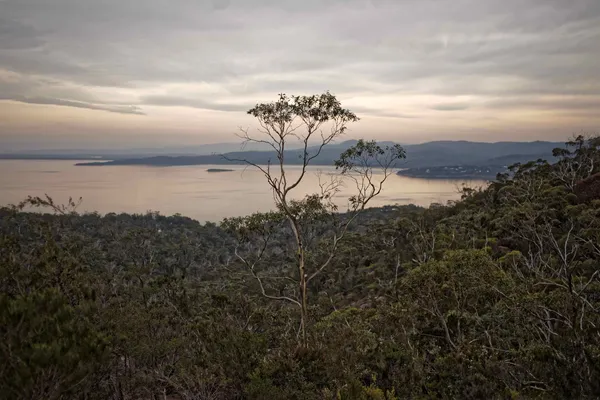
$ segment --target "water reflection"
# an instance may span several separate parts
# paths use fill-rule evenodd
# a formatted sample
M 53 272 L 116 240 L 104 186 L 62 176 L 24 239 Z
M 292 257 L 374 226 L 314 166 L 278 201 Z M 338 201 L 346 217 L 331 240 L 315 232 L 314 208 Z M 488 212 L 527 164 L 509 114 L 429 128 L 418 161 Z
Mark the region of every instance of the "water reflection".
M 151 210 L 167 215 L 178 213 L 203 221 L 218 221 L 225 217 L 244 215 L 258 211 L 267 211 L 273 208 L 272 194 L 261 172 L 239 166 L 226 167 L 235 171 L 210 173 L 205 170 L 219 166 L 146 167 L 142 166 L 76 167 L 73 160 L 0 160 L 0 205 L 17 203 L 29 195 L 43 196 L 46 192 L 58 202 L 66 202 L 70 195 L 75 198 L 84 197 L 79 211 L 118 212 L 141 213 Z M 394 204 L 414 204 L 426 206 L 432 203 L 444 203 L 460 198 L 459 190 L 462 184 L 474 187 L 485 185 L 484 181 L 433 180 L 401 177 L 393 174 L 387 181 L 383 191 L 370 205 L 379 206 Z M 296 199 L 318 190 L 318 171 L 328 174 L 335 174 L 334 167 L 311 167 L 304 181 L 294 192 Z M 336 204 L 343 210 L 347 204 L 347 199 L 353 192 L 353 182 L 348 182 L 335 197 Z M 292 167 L 291 177 L 298 173 L 298 167 Z

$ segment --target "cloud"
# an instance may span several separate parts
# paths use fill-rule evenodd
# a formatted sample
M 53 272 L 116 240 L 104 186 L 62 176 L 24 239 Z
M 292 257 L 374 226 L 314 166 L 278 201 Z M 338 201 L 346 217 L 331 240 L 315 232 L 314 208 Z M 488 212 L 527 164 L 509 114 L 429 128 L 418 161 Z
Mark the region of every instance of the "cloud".
M 582 98 L 576 97 L 574 98 L 566 96 L 559 96 L 555 97 L 511 97 L 490 100 L 485 102 L 482 106 L 486 108 L 499 110 L 506 109 L 529 110 L 571 111 L 587 111 L 597 113 L 600 108 L 600 96 L 595 97 L 589 96 Z
M 392 111 L 382 110 L 360 106 L 349 106 L 348 108 L 352 111 L 358 114 L 359 118 L 363 114 L 373 116 L 377 116 L 389 118 L 409 119 L 416 118 L 416 116 L 401 113 Z
M 445 104 L 440 104 L 432 106 L 431 109 L 439 111 L 458 111 L 465 110 L 469 108 L 469 105 L 464 103 L 449 103 Z
M 141 98 L 142 104 L 162 106 L 179 106 L 195 108 L 209 110 L 229 112 L 244 112 L 252 108 L 253 104 L 243 104 L 221 103 L 211 102 L 198 99 L 187 98 L 165 95 L 152 95 Z
M 30 49 L 43 45 L 43 40 L 40 32 L 33 28 L 33 27 L 19 21 L 0 17 L 0 50 L 9 50 Z
M 470 123 L 476 124 L 488 115 L 474 115 L 495 110 L 505 129 L 510 129 L 510 103 L 535 111 L 548 109 L 545 98 L 565 97 L 552 103 L 551 109 L 565 113 L 581 111 L 586 99 L 600 97 L 600 2 L 596 0 L 333 0 L 325 2 L 318 0 L 146 0 L 142 2 L 115 0 L 4 0 L 0 2 L 0 70 L 19 75 L 19 82 L 0 81 L 0 92 L 4 97 L 51 100 L 63 106 L 131 113 L 126 103 L 164 113 L 164 128 L 169 129 L 167 114 L 181 113 L 176 107 L 234 112 L 243 112 L 257 102 L 273 100 L 278 93 L 309 94 L 330 90 L 346 103 L 360 105 L 370 120 L 396 118 L 407 124 L 429 123 L 414 128 L 431 132 L 457 132 L 447 120 L 471 116 Z M 366 131 L 375 135 L 386 130 L 383 124 L 400 123 L 387 120 L 376 126 L 364 121 Z M 230 114 L 210 126 L 213 131 L 228 131 Z M 581 123 L 594 126 L 599 120 L 590 116 Z M 530 123 L 529 130 L 539 129 L 539 123 Z
M 410 115 L 400 113 L 381 111 L 374 111 L 368 114 L 372 115 L 387 118 L 410 119 L 418 118 L 418 117 Z
M 23 97 L 19 96 L 9 97 L 0 95 L 0 100 L 6 100 L 24 103 L 44 105 L 51 105 L 69 107 L 88 109 L 93 110 L 106 111 L 116 113 L 124 114 L 145 115 L 138 106 L 109 105 L 102 105 L 83 102 L 66 100 L 54 98 L 34 97 Z
M 273 82 L 272 77 L 287 74 L 308 86 L 311 82 L 303 78 L 307 72 L 316 71 L 338 75 L 341 89 L 355 84 L 352 74 L 368 78 L 366 83 L 384 81 L 388 87 L 398 88 L 419 79 L 434 76 L 513 75 L 534 78 L 547 75 L 569 79 L 569 67 L 587 71 L 585 75 L 594 74 L 591 61 L 599 57 L 591 51 L 600 49 L 598 42 L 600 10 L 596 0 L 576 0 L 568 4 L 560 1 L 534 0 L 517 1 L 485 0 L 458 0 L 451 2 L 413 1 L 398 2 L 375 0 L 368 2 L 355 0 L 332 2 L 315 10 L 316 1 L 302 2 L 287 0 L 277 2 L 256 0 L 199 2 L 180 0 L 170 3 L 163 0 L 147 0 L 141 8 L 134 2 L 107 0 L 101 2 L 62 0 L 50 7 L 45 0 L 8 0 L 1 4 L 8 42 L 31 41 L 45 44 L 40 50 L 2 55 L 2 62 L 16 70 L 68 79 L 87 85 L 113 85 L 119 87 L 130 87 L 134 81 L 147 86 L 160 82 L 211 81 L 226 85 L 236 80 L 244 81 L 260 89 L 262 83 Z M 562 52 L 575 59 L 549 62 Z M 462 86 L 468 92 L 474 86 Z

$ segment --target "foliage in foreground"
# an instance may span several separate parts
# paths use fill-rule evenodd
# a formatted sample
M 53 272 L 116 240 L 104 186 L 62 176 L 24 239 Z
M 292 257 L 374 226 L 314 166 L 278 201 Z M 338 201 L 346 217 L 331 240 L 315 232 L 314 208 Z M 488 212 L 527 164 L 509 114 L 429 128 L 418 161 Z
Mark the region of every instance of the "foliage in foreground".
M 537 162 L 512 167 L 514 177 L 501 176 L 484 191 L 466 190 L 462 202 L 425 209 L 411 206 L 368 210 L 347 237 L 326 273 L 311 281 L 307 346 L 298 346 L 297 310 L 284 302 L 273 302 L 263 296 L 249 270 L 234 257 L 239 238 L 218 225 L 198 223 L 182 216 L 73 214 L 68 208 L 55 207 L 55 215 L 28 213 L 5 207 L 0 215 L 0 397 L 14 399 L 266 399 L 398 399 L 463 398 L 467 399 L 594 398 L 600 396 L 600 196 L 597 187 L 600 159 L 597 140 L 574 140 L 555 165 Z M 256 267 L 269 291 L 286 295 L 295 260 L 286 258 L 291 232 L 275 225 L 269 249 Z M 322 257 L 317 247 L 308 257 Z

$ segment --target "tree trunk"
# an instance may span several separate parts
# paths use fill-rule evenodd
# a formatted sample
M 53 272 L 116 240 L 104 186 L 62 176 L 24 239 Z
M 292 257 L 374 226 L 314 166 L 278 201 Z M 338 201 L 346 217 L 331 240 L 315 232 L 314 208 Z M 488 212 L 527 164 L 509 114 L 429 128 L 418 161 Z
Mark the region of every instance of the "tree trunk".
M 307 305 L 307 275 L 305 271 L 304 258 L 304 249 L 300 247 L 299 252 L 299 265 L 298 265 L 300 277 L 300 284 L 301 308 L 301 333 L 302 343 L 305 348 L 307 344 L 306 335 L 306 327 L 308 314 Z
M 305 267 L 305 251 L 301 234 L 297 221 L 288 214 L 288 218 L 293 231 L 297 246 L 298 267 L 299 279 L 300 305 L 300 335 L 302 344 L 305 348 L 307 344 L 306 333 L 306 327 L 308 318 L 307 299 L 307 275 Z

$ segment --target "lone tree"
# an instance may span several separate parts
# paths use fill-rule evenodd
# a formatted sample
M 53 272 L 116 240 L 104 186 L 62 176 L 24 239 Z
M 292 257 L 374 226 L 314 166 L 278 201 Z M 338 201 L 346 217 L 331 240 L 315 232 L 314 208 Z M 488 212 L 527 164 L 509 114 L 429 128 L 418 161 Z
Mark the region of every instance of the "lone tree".
M 315 194 L 307 195 L 301 201 L 291 197 L 306 176 L 308 167 L 322 152 L 324 148 L 345 133 L 348 124 L 360 120 L 353 112 L 344 108 L 333 94 L 326 92 L 320 95 L 304 96 L 289 96 L 281 94 L 276 102 L 258 104 L 247 112 L 258 120 L 259 127 L 257 134 L 250 134 L 249 130 L 242 130 L 240 137 L 246 142 L 261 143 L 270 146 L 274 152 L 276 160 L 271 160 L 264 166 L 246 159 L 238 159 L 261 172 L 272 190 L 277 212 L 224 220 L 224 226 L 238 234 L 241 240 L 235 254 L 249 270 L 258 283 L 262 294 L 269 299 L 286 301 L 298 307 L 300 312 L 298 335 L 306 346 L 306 329 L 308 318 L 308 284 L 325 271 L 332 261 L 351 224 L 373 198 L 380 194 L 384 183 L 392 173 L 399 160 L 405 158 L 405 150 L 399 145 L 381 147 L 374 141 L 359 140 L 354 146 L 344 151 L 335 163 L 338 175 L 325 182 L 319 178 L 320 185 Z M 269 245 L 284 220 L 288 223 L 293 237 L 293 262 L 285 268 L 286 276 L 282 277 L 259 271 L 261 263 L 267 257 Z M 334 195 L 339 192 L 343 177 L 353 181 L 356 187 L 356 193 L 349 198 L 347 212 L 341 215 L 333 201 Z M 299 157 L 300 167 L 293 168 L 297 176 L 292 176 L 286 163 L 286 157 Z M 283 279 L 287 283 L 287 287 L 277 289 L 270 282 Z M 300 143 L 301 150 L 291 152 L 286 150 L 293 142 Z

